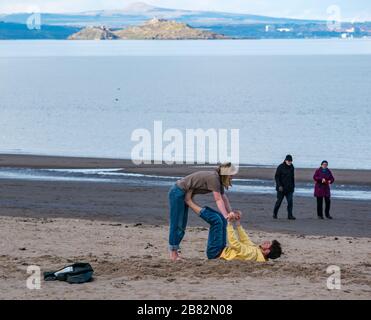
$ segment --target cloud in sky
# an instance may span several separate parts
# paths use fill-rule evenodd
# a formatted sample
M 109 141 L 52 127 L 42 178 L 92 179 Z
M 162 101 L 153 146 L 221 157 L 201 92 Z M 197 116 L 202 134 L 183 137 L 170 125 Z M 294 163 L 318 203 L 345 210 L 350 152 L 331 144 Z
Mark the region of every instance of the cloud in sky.
M 145 0 L 144 2 L 151 5 L 170 8 L 194 10 L 215 11 L 256 14 L 269 16 L 282 17 L 314 19 L 326 19 L 329 15 L 327 12 L 327 8 L 332 5 L 336 5 L 341 9 L 342 20 L 346 20 L 350 21 L 354 19 L 358 21 L 371 20 L 371 0 Z M 0 13 L 27 12 L 39 11 L 44 12 L 77 12 L 94 10 L 111 9 L 120 9 L 132 3 L 138 2 L 138 0 L 0 0 Z

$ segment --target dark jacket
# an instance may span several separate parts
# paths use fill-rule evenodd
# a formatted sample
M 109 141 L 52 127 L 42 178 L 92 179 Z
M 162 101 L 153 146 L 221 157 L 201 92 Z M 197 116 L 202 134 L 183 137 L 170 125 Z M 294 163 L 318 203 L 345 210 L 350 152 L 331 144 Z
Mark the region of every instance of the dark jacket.
M 317 197 L 330 197 L 331 193 L 330 192 L 330 184 L 332 184 L 335 180 L 333 176 L 331 171 L 329 169 L 323 170 L 321 169 L 323 168 L 318 168 L 320 169 L 317 169 L 313 177 L 313 178 L 315 182 L 315 187 L 314 196 Z M 325 183 L 321 183 L 323 179 L 326 179 Z
M 295 170 L 293 165 L 289 166 L 284 162 L 278 166 L 275 176 L 276 186 L 276 190 L 279 191 L 279 187 L 283 187 L 283 192 L 285 193 L 289 193 L 294 192 L 295 186 L 295 177 L 294 172 Z

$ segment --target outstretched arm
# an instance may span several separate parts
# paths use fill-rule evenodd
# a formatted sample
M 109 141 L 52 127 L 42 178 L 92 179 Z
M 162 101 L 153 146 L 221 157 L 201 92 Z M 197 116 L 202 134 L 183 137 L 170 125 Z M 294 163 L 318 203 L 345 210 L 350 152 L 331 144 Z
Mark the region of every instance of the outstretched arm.
M 250 239 L 246 232 L 240 223 L 240 220 L 237 220 L 236 223 L 238 236 L 240 240 L 240 242 L 244 244 L 249 246 L 254 244 Z
M 242 250 L 241 249 L 241 244 L 239 240 L 237 239 L 233 225 L 233 223 L 232 222 L 228 222 L 227 231 L 228 241 L 229 247 L 238 251 Z
M 232 210 L 232 206 L 231 208 L 230 202 L 228 198 L 225 194 L 222 194 L 222 198 L 224 202 L 227 212 L 231 212 Z
M 214 198 L 217 206 L 219 210 L 225 218 L 227 218 L 230 211 L 226 208 L 225 203 L 222 196 L 220 192 L 213 192 Z

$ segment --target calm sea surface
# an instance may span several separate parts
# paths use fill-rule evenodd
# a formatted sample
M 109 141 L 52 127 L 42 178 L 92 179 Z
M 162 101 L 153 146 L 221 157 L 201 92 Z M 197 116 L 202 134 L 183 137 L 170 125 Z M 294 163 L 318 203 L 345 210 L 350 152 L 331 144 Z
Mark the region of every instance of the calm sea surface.
M 235 128 L 240 130 L 240 163 L 267 165 L 280 163 L 286 153 L 294 154 L 296 166 L 315 167 L 324 159 L 330 161 L 330 167 L 371 169 L 371 40 L 277 40 L 255 41 L 240 41 L 108 41 L 104 42 L 84 41 L 0 41 L 0 152 L 129 158 L 135 142 L 130 141 L 132 130 L 143 128 L 152 131 L 154 120 L 162 120 L 164 130 L 174 128 L 181 130 L 203 128 L 228 129 Z

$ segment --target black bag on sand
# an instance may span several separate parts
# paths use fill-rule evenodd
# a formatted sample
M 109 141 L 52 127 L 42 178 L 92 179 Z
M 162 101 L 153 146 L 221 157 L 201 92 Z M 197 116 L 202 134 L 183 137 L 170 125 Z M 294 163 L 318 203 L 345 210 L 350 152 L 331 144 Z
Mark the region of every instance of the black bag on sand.
M 91 281 L 94 270 L 89 263 L 76 263 L 65 267 L 57 271 L 44 272 L 44 281 L 54 281 L 56 280 L 65 281 L 72 284 L 83 283 Z

